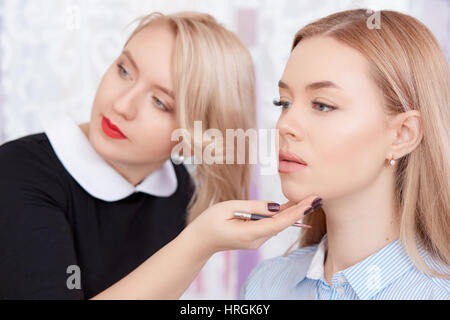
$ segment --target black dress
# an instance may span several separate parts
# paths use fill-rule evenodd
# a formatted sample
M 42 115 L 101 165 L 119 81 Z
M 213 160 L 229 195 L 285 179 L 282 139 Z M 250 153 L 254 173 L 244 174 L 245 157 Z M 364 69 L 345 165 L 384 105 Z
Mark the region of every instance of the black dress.
M 56 127 L 50 128 L 43 133 L 28 136 L 5 144 L 0 147 L 0 299 L 89 299 L 106 289 L 130 273 L 154 253 L 177 236 L 185 226 L 186 208 L 193 192 L 193 182 L 185 165 L 175 165 L 169 159 L 162 169 L 149 175 L 136 189 L 108 166 L 97 159 L 89 158 L 93 151 L 79 128 L 73 123 L 61 121 Z M 70 151 L 64 150 L 64 141 L 79 158 L 70 160 Z

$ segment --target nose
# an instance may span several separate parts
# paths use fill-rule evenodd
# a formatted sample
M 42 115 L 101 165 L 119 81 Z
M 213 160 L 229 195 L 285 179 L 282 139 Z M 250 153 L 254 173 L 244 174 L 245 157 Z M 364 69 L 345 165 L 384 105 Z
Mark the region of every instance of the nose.
M 277 123 L 276 127 L 279 131 L 280 137 L 286 140 L 290 140 L 297 141 L 304 139 L 304 131 L 302 123 L 303 121 L 303 116 L 301 113 L 301 108 L 295 107 L 293 103 L 289 109 L 285 111 L 281 114 Z
M 138 106 L 140 102 L 140 96 L 139 91 L 137 87 L 131 87 L 133 88 L 128 88 L 119 96 L 114 100 L 113 105 L 113 110 L 118 114 L 128 121 L 132 120 L 137 116 Z

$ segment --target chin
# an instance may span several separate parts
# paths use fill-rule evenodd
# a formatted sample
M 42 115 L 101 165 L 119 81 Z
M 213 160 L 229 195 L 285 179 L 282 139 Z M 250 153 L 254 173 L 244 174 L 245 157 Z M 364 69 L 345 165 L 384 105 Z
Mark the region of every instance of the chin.
M 120 155 L 124 153 L 123 146 L 114 145 L 114 141 L 112 141 L 106 137 L 104 137 L 102 133 L 95 129 L 90 132 L 89 140 L 91 144 L 94 149 L 103 159 L 107 160 L 116 161 L 120 161 Z
M 298 202 L 302 200 L 307 196 L 308 196 L 307 192 L 304 192 L 308 190 L 300 190 L 303 188 L 300 188 L 296 185 L 294 185 L 290 183 L 283 183 L 282 181 L 282 192 L 287 199 L 291 201 Z

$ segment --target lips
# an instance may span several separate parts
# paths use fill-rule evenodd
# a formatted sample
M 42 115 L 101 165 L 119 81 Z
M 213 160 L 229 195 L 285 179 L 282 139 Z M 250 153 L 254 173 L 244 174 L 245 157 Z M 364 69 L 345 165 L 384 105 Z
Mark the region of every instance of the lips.
M 295 154 L 285 151 L 281 151 L 280 149 L 279 156 L 279 164 L 278 171 L 281 173 L 291 173 L 296 172 L 303 169 L 307 166 L 307 164 L 302 158 Z
M 105 134 L 111 138 L 119 140 L 127 139 L 127 137 L 122 133 L 118 127 L 111 122 L 108 118 L 104 117 L 102 117 L 102 128 Z
M 295 162 L 306 166 L 307 164 L 302 158 L 297 155 L 286 151 L 281 151 L 280 149 L 279 155 L 279 159 L 280 161 L 284 161 Z

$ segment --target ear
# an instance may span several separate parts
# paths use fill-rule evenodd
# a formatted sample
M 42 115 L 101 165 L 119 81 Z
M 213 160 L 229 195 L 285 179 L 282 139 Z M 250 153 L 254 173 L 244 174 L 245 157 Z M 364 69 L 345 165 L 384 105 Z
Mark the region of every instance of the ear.
M 412 110 L 396 115 L 392 121 L 393 139 L 390 149 L 390 153 L 386 156 L 389 159 L 393 158 L 398 159 L 412 152 L 420 143 L 423 137 L 422 118 L 420 112 L 416 110 Z

